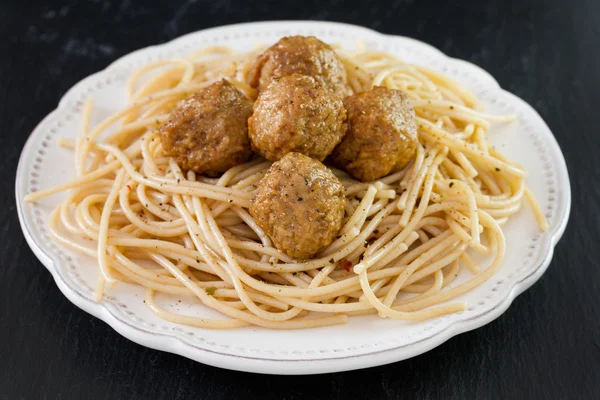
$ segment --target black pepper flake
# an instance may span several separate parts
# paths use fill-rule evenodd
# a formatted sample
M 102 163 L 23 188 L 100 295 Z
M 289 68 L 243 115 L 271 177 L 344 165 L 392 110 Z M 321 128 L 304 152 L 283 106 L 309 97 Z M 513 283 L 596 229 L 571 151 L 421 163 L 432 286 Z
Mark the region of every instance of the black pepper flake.
M 293 276 L 297 276 L 298 273 L 296 272 L 292 272 L 292 273 Z
M 297 201 L 301 201 L 304 199 L 302 197 L 298 197 L 297 200 Z
M 178 178 L 177 181 L 177 183 L 180 183 L 180 178 Z
M 229 199 L 228 202 L 231 203 L 234 201 L 231 199 Z
M 334 258 L 331 258 L 329 261 L 329 263 L 333 264 L 335 262 Z
M 450 182 L 449 185 L 450 188 L 452 188 L 454 184 L 454 182 Z
M 496 166 L 495 170 L 498 172 L 500 172 L 501 171 L 499 167 L 498 169 Z

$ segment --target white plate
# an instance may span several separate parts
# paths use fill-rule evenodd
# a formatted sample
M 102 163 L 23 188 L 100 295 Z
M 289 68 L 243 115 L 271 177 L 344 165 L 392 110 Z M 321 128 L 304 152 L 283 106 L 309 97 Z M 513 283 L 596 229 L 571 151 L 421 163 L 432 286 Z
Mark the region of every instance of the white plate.
M 489 74 L 472 64 L 448 57 L 426 44 L 409 38 L 383 35 L 364 28 L 336 23 L 287 21 L 235 25 L 206 30 L 187 35 L 166 44 L 137 51 L 118 60 L 106 69 L 79 82 L 60 101 L 59 107 L 44 119 L 32 133 L 21 155 L 16 180 L 16 194 L 19 217 L 25 237 L 35 254 L 52 274 L 59 288 L 70 301 L 89 313 L 103 320 L 127 338 L 145 346 L 182 355 L 203 363 L 230 369 L 275 374 L 311 374 L 364 368 L 401 360 L 426 352 L 457 334 L 479 327 L 495 319 L 506 310 L 514 298 L 538 280 L 550 262 L 554 247 L 566 227 L 570 206 L 570 187 L 565 162 L 558 145 L 546 124 L 528 104 L 502 89 Z M 291 34 L 314 35 L 329 43 L 341 43 L 344 47 L 353 48 L 357 40 L 363 40 L 368 47 L 394 53 L 405 60 L 441 71 L 472 90 L 491 113 L 517 114 L 520 121 L 506 125 L 495 125 L 490 134 L 491 141 L 505 154 L 524 165 L 529 172 L 527 183 L 539 200 L 550 225 L 549 231 L 540 235 L 534 218 L 527 205 L 506 226 L 507 254 L 501 269 L 492 279 L 461 298 L 470 306 L 465 312 L 418 323 L 383 320 L 375 316 L 355 317 L 346 325 L 294 331 L 277 331 L 251 327 L 227 331 L 213 331 L 180 326 L 158 319 L 143 305 L 143 290 L 133 285 L 117 284 L 100 303 L 93 300 L 91 291 L 98 273 L 96 261 L 60 248 L 49 238 L 46 223 L 49 213 L 61 198 L 60 194 L 31 205 L 22 200 L 27 193 L 64 182 L 73 176 L 71 152 L 57 147 L 57 138 L 77 136 L 84 99 L 93 96 L 97 108 L 92 123 L 96 123 L 125 104 L 125 80 L 134 69 L 150 62 L 183 54 L 211 45 L 227 45 L 243 52 L 258 42 L 272 43 L 282 36 Z M 168 308 L 192 315 L 213 315 L 211 311 L 189 298 L 165 298 L 160 299 Z

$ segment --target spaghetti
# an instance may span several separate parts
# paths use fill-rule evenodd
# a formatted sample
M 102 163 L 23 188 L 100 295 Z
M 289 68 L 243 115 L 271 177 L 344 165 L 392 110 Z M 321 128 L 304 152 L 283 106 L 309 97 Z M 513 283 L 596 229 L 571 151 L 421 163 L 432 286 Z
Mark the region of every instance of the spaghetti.
M 255 100 L 257 92 L 244 82 L 257 51 L 239 55 L 224 47 L 209 47 L 187 57 L 157 62 L 133 72 L 128 84 L 129 105 L 90 130 L 91 100 L 83 112 L 82 135 L 74 141 L 62 140 L 60 144 L 73 149 L 76 178 L 66 184 L 27 195 L 28 202 L 69 189 L 69 194 L 50 216 L 50 232 L 62 244 L 98 260 L 99 272 L 96 299 L 102 299 L 106 283 L 127 282 L 146 287 L 145 302 L 157 316 L 173 322 L 205 328 L 226 329 L 252 325 L 278 329 L 308 328 L 344 323 L 349 316 L 376 313 L 383 317 L 405 320 L 420 320 L 465 310 L 465 303 L 445 304 L 484 282 L 499 269 L 506 249 L 501 225 L 528 199 L 543 231 L 547 228 L 543 214 L 524 182 L 525 170 L 489 146 L 485 134 L 492 122 L 510 122 L 514 117 L 485 114 L 471 93 L 446 77 L 432 70 L 405 63 L 388 53 L 359 50 L 355 52 L 338 51 L 348 73 L 348 83 L 354 92 L 368 90 L 377 84 L 404 91 L 411 98 L 417 114 L 419 142 L 416 158 L 404 169 L 374 182 L 361 183 L 339 170 L 331 168 L 344 186 L 347 199 L 345 221 L 337 239 L 312 259 L 298 262 L 275 248 L 247 211 L 258 181 L 263 177 L 271 163 L 259 157 L 230 169 L 219 178 L 209 178 L 190 172 L 184 173 L 173 160 L 165 156 L 156 132 L 179 100 L 221 78 L 226 78 L 248 97 Z M 155 292 L 191 296 L 229 318 L 212 320 L 175 314 L 160 308 L 154 300 Z M 484 268 L 473 261 L 471 251 L 489 256 L 492 261 Z M 459 285 L 451 285 L 463 268 L 473 277 Z

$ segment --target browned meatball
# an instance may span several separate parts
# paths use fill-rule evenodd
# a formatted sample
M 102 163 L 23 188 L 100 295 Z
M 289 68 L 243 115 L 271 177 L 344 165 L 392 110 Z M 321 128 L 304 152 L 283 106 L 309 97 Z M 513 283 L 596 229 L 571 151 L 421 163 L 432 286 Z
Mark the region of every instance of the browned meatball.
M 268 234 L 277 248 L 295 259 L 306 259 L 315 255 L 318 251 L 331 243 L 341 227 L 345 208 L 344 188 L 332 172 L 320 162 L 298 153 L 288 153 L 284 158 L 274 163 L 259 183 L 249 210 L 259 227 Z
M 160 129 L 161 143 L 167 155 L 175 157 L 178 164 L 183 170 L 192 170 L 199 174 L 215 176 L 238 164 L 245 162 L 252 156 L 252 152 L 248 135 L 247 120 L 252 115 L 252 102 L 225 79 L 212 84 L 189 98 L 181 102 L 171 114 L 169 120 Z
M 298 152 L 321 161 L 325 158 L 342 139 L 346 129 L 346 113 L 341 99 L 318 83 L 315 79 L 309 76 L 294 74 L 273 81 L 260 95 L 254 105 L 254 113 L 248 122 L 249 134 L 252 144 L 252 148 L 269 160 L 276 161 L 290 152 Z
M 347 74 L 343 63 L 334 50 L 327 44 L 312 36 L 291 36 L 282 38 L 275 44 L 269 48 L 256 59 L 249 76 L 251 87 L 258 87 L 260 92 L 267 88 L 272 79 L 290 75 L 295 73 L 312 76 L 326 87 L 342 97 L 351 93 L 347 82 Z
M 343 140 L 334 150 L 331 156 L 333 163 L 344 169 L 354 177 L 363 181 L 372 181 L 399 170 L 405 166 L 414 157 L 418 143 L 416 118 L 413 106 L 406 94 L 400 91 L 383 87 L 376 87 L 369 91 L 359 93 L 346 98 L 344 104 L 348 114 L 348 130 Z

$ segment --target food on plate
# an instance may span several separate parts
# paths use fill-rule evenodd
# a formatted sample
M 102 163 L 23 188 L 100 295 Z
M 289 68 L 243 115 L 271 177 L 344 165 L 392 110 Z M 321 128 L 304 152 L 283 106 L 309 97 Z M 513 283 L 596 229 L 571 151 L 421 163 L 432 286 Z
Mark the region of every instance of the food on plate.
M 214 176 L 224 172 L 234 166 L 248 161 L 252 154 L 249 141 L 247 120 L 252 115 L 252 102 L 227 80 L 223 79 L 212 84 L 190 97 L 181 101 L 175 109 L 170 113 L 168 121 L 160 127 L 160 139 L 166 155 L 174 157 L 183 170 L 191 170 L 199 174 Z
M 320 162 L 298 153 L 290 152 L 271 166 L 264 177 L 259 181 L 249 211 L 259 227 L 270 237 L 277 249 L 296 259 L 306 259 L 315 255 L 318 251 L 331 244 L 341 227 L 345 211 L 344 187 L 331 171 Z
M 343 102 L 348 115 L 348 130 L 341 143 L 335 148 L 331 157 L 333 163 L 344 169 L 354 177 L 365 182 L 375 180 L 402 169 L 414 158 L 418 144 L 416 118 L 414 108 L 407 95 L 399 90 L 378 86 L 368 91 L 361 92 L 348 97 Z
M 341 99 L 324 87 L 312 77 L 306 75 L 292 74 L 273 80 L 267 88 L 261 92 L 254 104 L 254 112 L 248 121 L 249 133 L 253 149 L 269 160 L 274 161 L 278 160 L 290 152 L 298 152 L 321 161 L 325 158 L 342 139 L 346 131 L 346 113 Z
M 156 62 L 133 73 L 128 84 L 129 104 L 92 127 L 93 101 L 83 107 L 81 136 L 60 141 L 74 152 L 73 179 L 58 186 L 27 194 L 26 201 L 42 201 L 47 196 L 68 190 L 50 216 L 48 233 L 70 251 L 83 254 L 98 263 L 97 300 L 114 289 L 109 283 L 135 284 L 145 288 L 145 302 L 159 318 L 200 328 L 227 329 L 251 325 L 275 329 L 301 329 L 345 323 L 351 316 L 370 314 L 398 320 L 421 320 L 466 310 L 466 303 L 454 300 L 486 281 L 501 267 L 506 249 L 502 226 L 529 201 L 543 231 L 548 225 L 525 181 L 525 168 L 499 153 L 488 141 L 488 130 L 493 122 L 511 122 L 515 117 L 486 114 L 473 94 L 456 82 L 426 66 L 410 64 L 382 51 L 334 49 L 313 37 L 289 37 L 268 48 L 240 54 L 223 47 L 202 48 L 190 55 Z M 179 313 L 163 304 L 174 299 L 199 302 L 225 317 L 211 318 Z
M 299 74 L 311 76 L 320 83 L 340 97 L 350 94 L 350 90 L 347 83 L 347 73 L 343 63 L 332 47 L 313 36 L 290 36 L 284 37 L 257 57 L 254 63 L 249 78 L 251 86 L 257 88 L 261 91 L 267 88 L 272 80 L 293 74 Z

